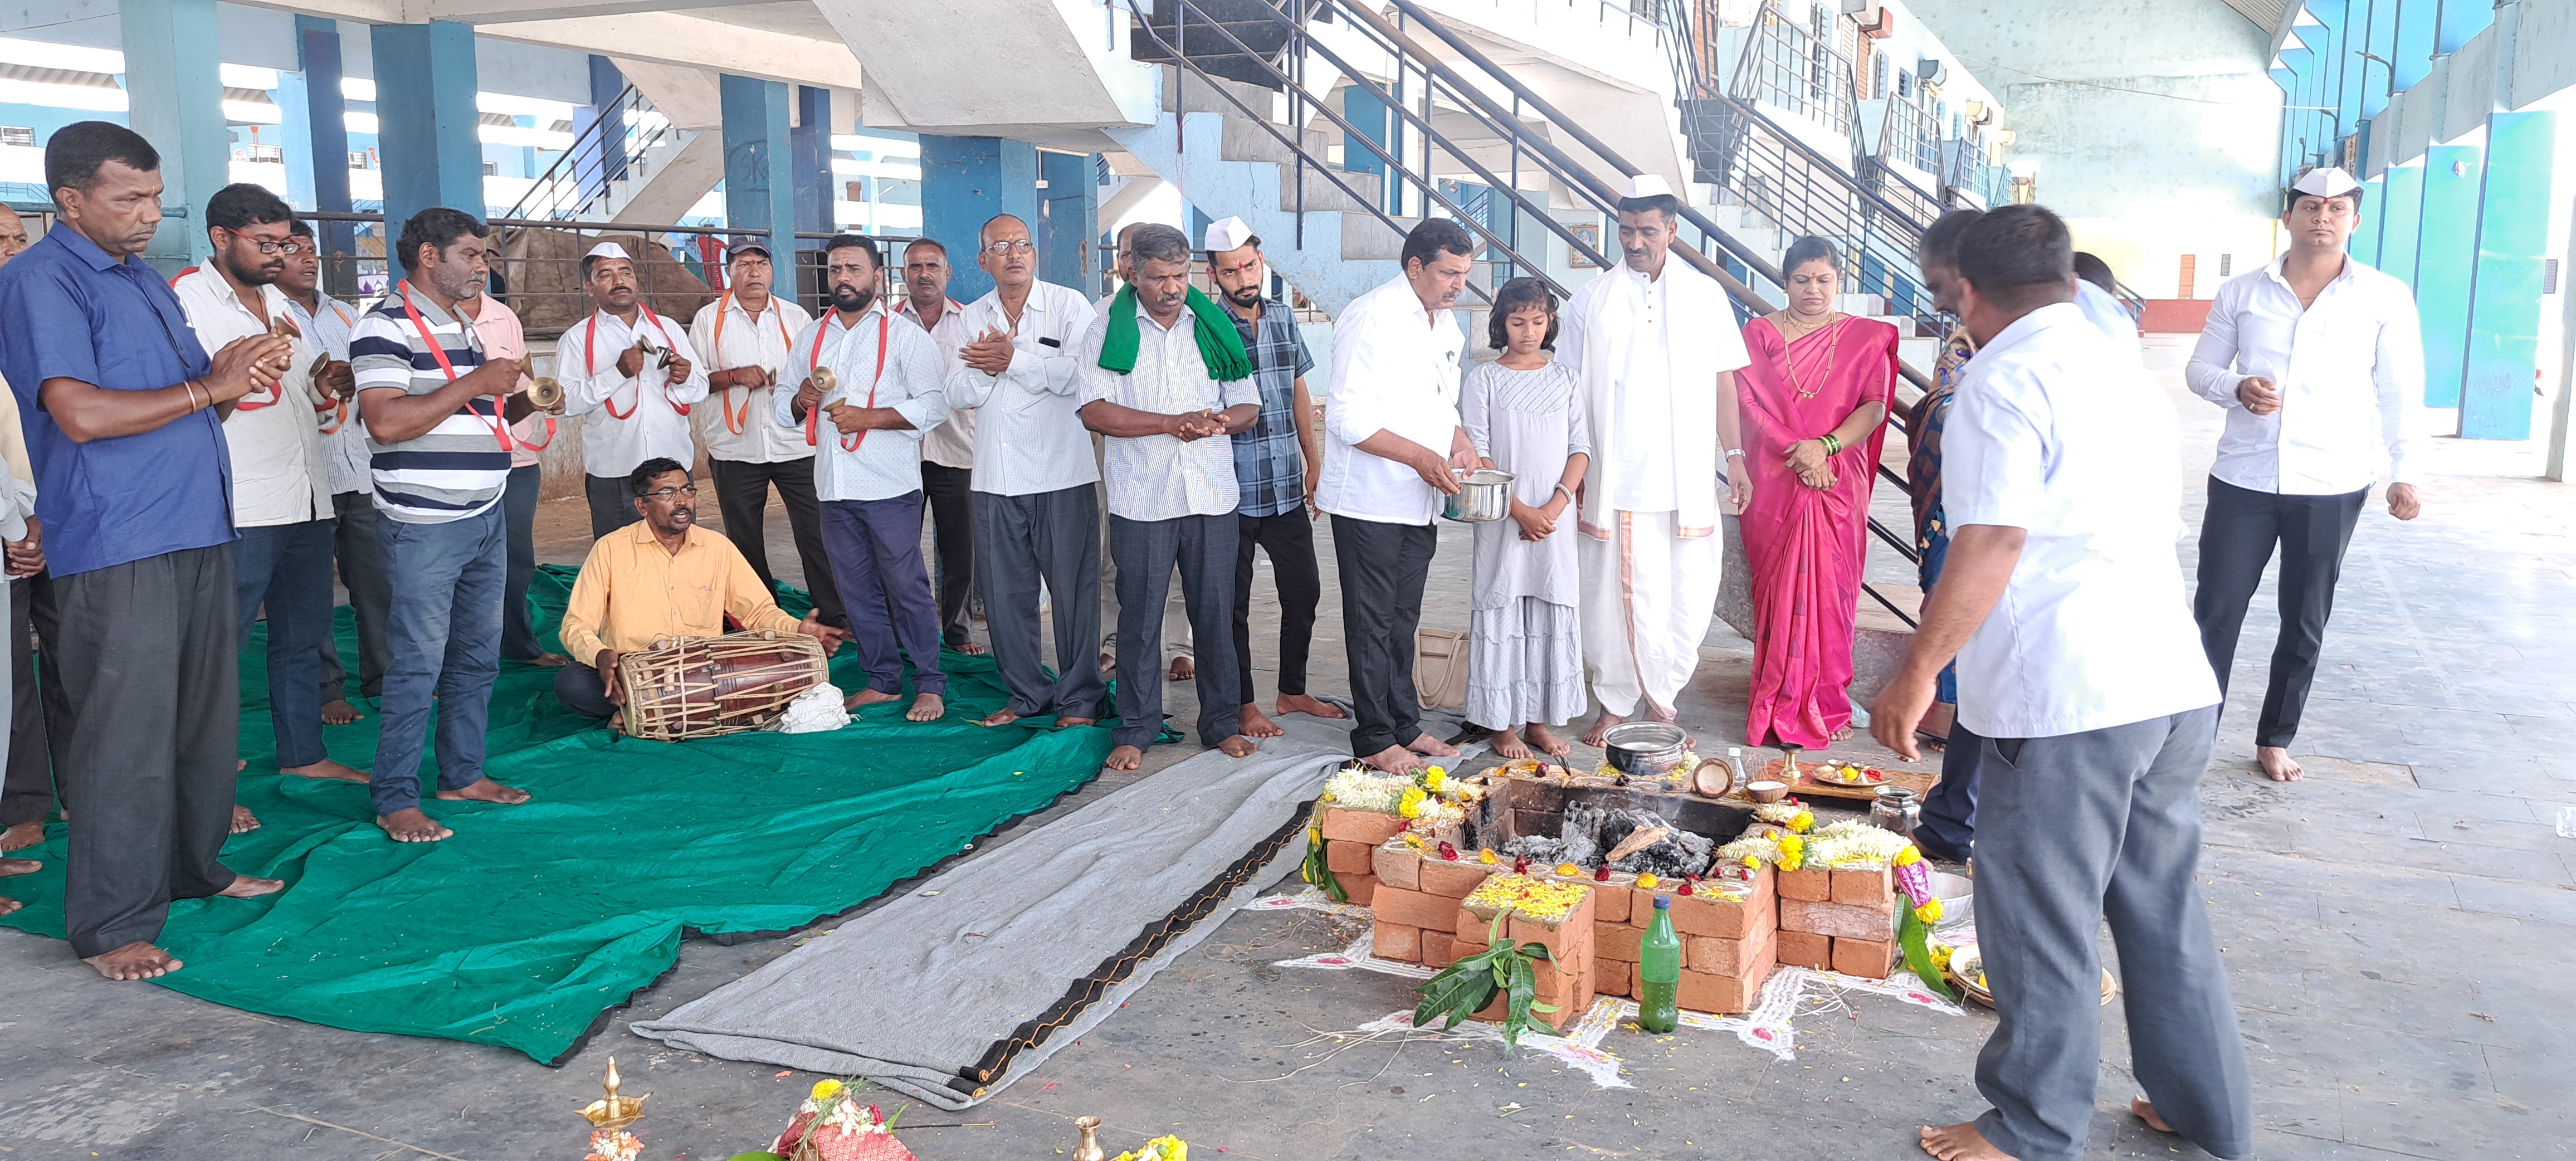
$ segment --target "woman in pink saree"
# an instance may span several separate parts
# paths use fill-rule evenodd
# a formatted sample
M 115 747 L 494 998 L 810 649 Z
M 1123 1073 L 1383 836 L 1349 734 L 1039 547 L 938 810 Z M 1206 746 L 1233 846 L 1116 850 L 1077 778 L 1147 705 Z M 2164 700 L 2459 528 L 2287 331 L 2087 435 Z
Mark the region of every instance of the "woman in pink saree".
M 1852 641 L 1866 552 L 1866 520 L 1897 363 L 1898 331 L 1890 324 L 1833 311 L 1842 265 L 1832 242 L 1812 236 L 1799 239 L 1785 255 L 1789 305 L 1742 328 L 1752 364 L 1737 374 L 1744 428 L 1744 466 L 1755 486 L 1741 523 L 1757 631 L 1746 739 L 1751 744 L 1817 748 L 1849 736 L 1852 712 L 1846 688 L 1853 678 Z

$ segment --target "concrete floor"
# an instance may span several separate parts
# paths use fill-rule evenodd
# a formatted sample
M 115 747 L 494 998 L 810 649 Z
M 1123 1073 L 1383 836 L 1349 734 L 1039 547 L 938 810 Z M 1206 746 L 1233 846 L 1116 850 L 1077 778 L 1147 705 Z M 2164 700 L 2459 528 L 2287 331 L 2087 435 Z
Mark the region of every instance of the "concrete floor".
M 2560 1157 L 2576 1154 L 2575 991 L 2564 962 L 2576 939 L 2576 844 L 2551 827 L 2576 796 L 2576 489 L 2540 482 L 2536 447 L 2434 440 L 2426 517 L 2401 526 L 2374 500 L 2355 539 L 2300 754 L 2314 755 L 2306 782 L 2278 787 L 2250 774 L 2250 725 L 2275 620 L 2258 600 L 2204 800 L 2209 833 L 2204 876 L 2252 1056 L 2263 1158 Z M 1286 1047 L 1412 1005 L 1406 981 L 1361 973 L 1281 972 L 1271 962 L 1342 945 L 1351 933 L 1313 912 L 1241 913 L 1100 1027 L 990 1102 L 961 1115 L 911 1109 L 903 1139 L 926 1161 L 1059 1157 L 1074 1145 L 1073 1116 L 1101 1114 L 1111 1152 L 1172 1131 L 1204 1157 L 1464 1159 L 1538 1155 L 1895 1158 L 1914 1156 L 1913 1127 L 1965 1118 L 1982 1108 L 1970 1074 L 1989 1016 L 1949 1017 L 1870 996 L 1802 1020 L 1799 1059 L 1781 1064 L 1720 1034 L 1611 1035 L 1636 1089 L 1598 1090 L 1584 1076 L 1480 1043 Z M 765 1145 L 813 1077 L 668 1050 L 623 1032 L 625 1019 L 670 1011 L 782 953 L 792 942 L 685 945 L 678 967 L 561 1071 L 491 1048 L 306 1026 L 220 1008 L 157 988 L 100 982 L 56 941 L 2 932 L 0 954 L 0 1156 L 231 1159 L 573 1158 L 585 1129 L 575 1114 L 614 1053 L 632 1092 L 651 1092 L 646 1157 L 720 1158 Z M 2190 1155 L 2128 1119 L 2123 1019 L 2109 1007 L 2092 1157 Z M 1748 647 L 1719 625 L 1682 713 L 1705 740 L 1740 732 Z M 2148 358 L 2175 388 L 2192 479 L 2206 466 L 2219 413 L 2178 390 L 2185 340 L 2156 338 Z M 1428 609 L 1463 610 L 1468 579 L 1464 534 L 1447 528 Z M 576 561 L 588 536 L 578 501 L 548 504 L 541 535 L 550 560 Z M 1335 598 L 1329 593 L 1316 647 L 1316 690 L 1343 689 Z M 1022 826 L 1039 825 L 1138 776 L 1107 776 Z M 1149 753 L 1154 770 L 1197 751 L 1184 745 Z M 773 561 L 794 562 L 775 516 Z M 1902 502 L 1880 488 L 1881 517 L 1902 517 Z M 1189 721 L 1189 694 L 1176 689 L 1171 712 Z

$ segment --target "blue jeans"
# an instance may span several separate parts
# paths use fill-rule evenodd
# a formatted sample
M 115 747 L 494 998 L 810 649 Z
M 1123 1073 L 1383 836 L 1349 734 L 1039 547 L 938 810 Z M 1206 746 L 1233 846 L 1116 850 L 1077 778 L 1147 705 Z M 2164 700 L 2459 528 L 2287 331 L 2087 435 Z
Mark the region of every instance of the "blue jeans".
M 507 521 L 500 503 L 477 515 L 438 525 L 382 519 L 378 527 L 392 593 L 387 630 L 388 665 L 380 707 L 381 734 L 369 788 L 378 817 L 420 806 L 420 769 L 433 703 L 438 711 L 436 751 L 439 789 L 456 791 L 482 780 L 491 689 L 497 672 L 507 568 Z
M 940 667 L 940 640 L 936 606 L 921 549 L 924 497 L 919 490 L 884 500 L 832 500 L 821 504 L 822 539 L 831 562 L 832 579 L 841 594 L 860 665 L 870 675 L 867 688 L 884 694 L 901 692 L 903 659 L 912 661 L 915 694 L 945 695 L 946 679 Z
M 333 617 L 332 564 L 335 524 L 331 518 L 240 529 L 232 547 L 239 616 L 238 649 L 246 646 L 264 603 L 269 625 L 266 662 L 275 757 L 280 768 L 296 768 L 324 761 L 327 756 L 321 734 L 320 648 L 331 632 Z

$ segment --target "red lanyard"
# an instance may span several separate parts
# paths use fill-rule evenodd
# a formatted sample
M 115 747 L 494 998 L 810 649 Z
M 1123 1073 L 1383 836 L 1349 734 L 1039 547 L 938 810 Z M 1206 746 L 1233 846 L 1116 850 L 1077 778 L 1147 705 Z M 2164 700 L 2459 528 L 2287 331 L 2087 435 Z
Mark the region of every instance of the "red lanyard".
M 256 400 L 246 397 L 234 403 L 235 411 L 253 411 L 273 406 L 282 400 L 283 378 L 279 382 L 270 386 L 268 399 Z M 205 273 L 209 277 L 221 278 L 220 274 L 205 271 L 203 267 L 189 266 L 171 278 L 169 283 L 174 289 L 179 281 L 196 274 Z
M 410 301 L 411 292 L 406 280 L 397 284 L 396 291 L 406 314 L 449 382 L 456 381 L 457 375 L 443 347 L 427 326 L 423 317 Z M 492 430 L 498 444 L 506 452 L 516 447 L 509 433 L 507 421 L 501 416 L 501 405 L 496 398 L 491 407 Z M 470 337 L 473 333 L 470 324 L 459 318 L 457 322 L 462 334 Z M 469 399 L 465 408 L 468 413 L 478 415 Z
M 585 336 L 585 376 L 596 377 L 594 342 L 598 315 L 596 311 L 587 321 Z M 632 417 L 640 407 L 643 378 L 638 374 L 637 402 L 624 413 L 618 412 L 614 405 L 613 391 L 601 401 L 612 419 L 622 420 Z M 651 322 L 664 339 L 666 349 L 674 347 L 667 331 L 662 325 L 657 314 L 647 307 L 638 307 L 644 318 Z M 681 417 L 690 415 L 691 406 L 669 401 L 667 375 L 664 390 L 666 403 Z
M 348 414 L 348 401 L 334 398 L 316 405 L 316 413 L 336 413 L 329 425 L 320 429 L 321 435 L 332 435 L 340 431 L 345 425 Z M 338 315 L 345 326 L 354 327 L 354 321 L 336 302 L 331 304 L 332 311 Z
M 749 388 L 743 389 L 743 406 L 738 412 L 732 407 L 733 389 L 729 388 L 719 401 L 726 429 L 733 434 L 742 434 L 749 411 Z M 709 357 L 719 361 L 723 358 L 721 344 L 722 333 L 733 295 L 728 289 L 721 296 L 717 307 Z M 792 346 L 792 339 L 784 327 L 783 314 L 773 304 L 768 311 L 780 332 L 783 346 Z
M 890 332 L 890 313 L 880 309 L 880 338 L 875 371 L 866 406 L 873 409 L 876 404 L 877 387 L 882 378 Z M 818 323 L 817 336 L 809 357 L 809 373 L 818 367 L 821 350 L 830 328 L 830 314 Z M 809 411 L 805 424 L 805 440 L 810 447 L 818 444 L 818 419 L 825 405 L 819 400 Z M 846 452 L 855 452 L 864 442 L 868 431 L 862 430 L 854 437 L 848 434 L 840 435 L 840 447 Z

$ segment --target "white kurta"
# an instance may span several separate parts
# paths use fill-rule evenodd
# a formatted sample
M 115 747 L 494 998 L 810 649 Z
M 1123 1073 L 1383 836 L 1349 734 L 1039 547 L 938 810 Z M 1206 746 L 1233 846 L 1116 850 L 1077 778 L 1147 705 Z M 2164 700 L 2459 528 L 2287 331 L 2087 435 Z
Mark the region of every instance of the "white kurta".
M 564 332 L 558 340 L 556 374 L 565 394 L 567 412 L 580 417 L 585 473 L 596 478 L 622 479 L 648 458 L 666 457 L 687 465 L 695 460 L 695 443 L 689 409 L 707 399 L 707 364 L 698 357 L 685 329 L 675 321 L 640 308 L 633 324 L 600 310 Z M 692 370 L 682 382 L 673 383 L 652 357 L 644 359 L 636 377 L 623 376 L 616 365 L 624 352 L 636 346 L 639 337 L 690 360 Z
M 1580 605 L 1585 667 L 1605 711 L 1627 717 L 1641 696 L 1658 712 L 1668 713 L 1697 666 L 1699 644 L 1713 615 L 1723 561 L 1718 535 L 1722 457 L 1716 419 L 1721 402 L 1719 376 L 1750 363 L 1732 309 L 1718 284 L 1680 261 L 1669 259 L 1654 280 L 1624 267 L 1605 273 L 1577 291 L 1563 316 L 1558 359 L 1580 378 L 1593 448 L 1579 524 L 1584 598 Z

